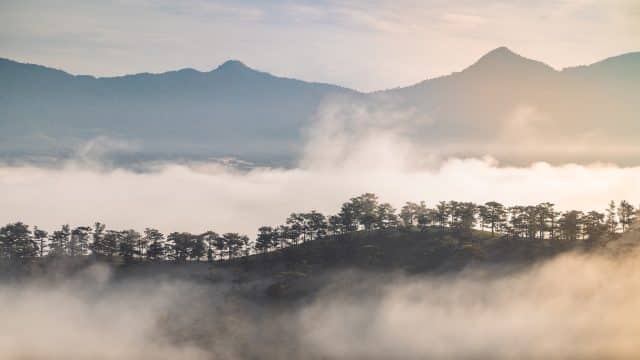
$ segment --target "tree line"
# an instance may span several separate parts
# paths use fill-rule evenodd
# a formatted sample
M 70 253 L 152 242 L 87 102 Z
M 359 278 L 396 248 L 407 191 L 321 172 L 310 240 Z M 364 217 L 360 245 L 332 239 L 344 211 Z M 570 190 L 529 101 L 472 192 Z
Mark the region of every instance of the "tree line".
M 316 211 L 291 214 L 281 226 L 261 226 L 254 241 L 245 235 L 234 233 L 219 234 L 213 231 L 196 234 L 185 232 L 172 232 L 166 236 L 157 229 L 147 227 L 141 234 L 135 230 L 108 230 L 104 224 L 97 222 L 92 226 L 80 226 L 72 228 L 67 224 L 50 233 L 37 227 L 31 228 L 22 222 L 8 224 L 0 229 L 0 260 L 9 263 L 24 263 L 37 258 L 75 257 L 92 256 L 109 259 L 119 257 L 127 261 L 207 261 L 230 260 L 258 253 L 264 253 L 331 236 L 343 235 L 358 231 L 367 231 L 402 228 L 423 231 L 429 229 L 469 234 L 474 230 L 490 232 L 491 236 L 503 236 L 514 240 L 587 241 L 593 242 L 613 237 L 628 230 L 638 216 L 636 208 L 625 200 L 617 204 L 612 201 L 604 212 L 593 211 L 585 212 L 575 210 L 560 212 L 555 210 L 554 204 L 547 202 L 531 206 L 515 206 L 507 207 L 497 202 L 488 202 L 481 205 L 469 202 L 450 201 L 437 203 L 434 207 L 428 207 L 424 201 L 418 203 L 408 202 L 398 211 L 388 203 L 380 202 L 375 194 L 365 193 L 344 203 L 336 215 L 326 216 Z

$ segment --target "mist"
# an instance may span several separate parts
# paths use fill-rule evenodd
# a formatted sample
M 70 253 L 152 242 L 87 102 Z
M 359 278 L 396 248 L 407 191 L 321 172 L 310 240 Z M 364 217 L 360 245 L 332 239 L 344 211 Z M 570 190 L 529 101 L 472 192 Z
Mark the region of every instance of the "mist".
M 623 251 L 621 255 L 606 249 L 600 252 L 565 254 L 516 269 L 504 264 L 469 265 L 459 272 L 416 275 L 357 270 L 333 270 L 311 276 L 304 281 L 314 289 L 299 301 L 272 302 L 265 291 L 280 275 L 243 279 L 243 275 L 205 264 L 184 265 L 185 277 L 166 277 L 166 270 L 151 268 L 143 275 L 127 267 L 120 276 L 107 266 L 94 265 L 70 277 L 52 279 L 33 277 L 17 282 L 0 281 L 0 357 L 10 359 L 40 358 L 59 359 L 362 359 L 485 358 L 500 359 L 633 358 L 640 355 L 637 339 L 640 323 L 633 318 L 639 309 L 640 281 L 637 252 Z M 640 168 L 598 163 L 590 165 L 534 163 L 527 166 L 503 166 L 489 154 L 480 158 L 443 157 L 432 147 L 411 141 L 410 130 L 415 117 L 388 108 L 334 105 L 324 106 L 308 131 L 304 154 L 295 168 L 239 167 L 225 160 L 146 164 L 143 170 L 111 166 L 103 157 L 114 147 L 118 152 L 136 147 L 119 140 L 100 139 L 81 148 L 77 157 L 60 166 L 10 165 L 0 166 L 0 222 L 21 221 L 50 230 L 66 223 L 77 225 L 100 221 L 112 228 L 156 227 L 163 231 L 232 231 L 254 235 L 259 226 L 280 224 L 292 211 L 316 210 L 326 213 L 337 212 L 342 202 L 363 192 L 373 192 L 398 208 L 406 201 L 426 200 L 430 205 L 442 200 L 482 202 L 496 200 L 508 205 L 553 202 L 559 210 L 603 209 L 611 199 L 640 200 Z
M 335 101 L 322 106 L 306 133 L 306 146 L 297 166 L 290 168 L 257 167 L 241 168 L 226 159 L 216 161 L 166 162 L 147 164 L 144 171 L 111 165 L 104 159 L 111 152 L 137 148 L 120 140 L 100 138 L 80 148 L 76 157 L 60 166 L 37 166 L 29 164 L 3 165 L 0 169 L 1 222 L 21 221 L 48 229 L 56 228 L 62 224 L 85 225 L 100 221 L 112 228 L 143 228 L 151 225 L 165 231 L 203 231 L 210 228 L 220 232 L 234 231 L 253 235 L 259 226 L 280 224 L 290 212 L 312 210 L 327 213 L 337 212 L 342 202 L 360 193 L 372 192 L 399 208 L 406 201 L 423 200 L 430 204 L 443 200 L 472 201 L 478 203 L 496 200 L 508 205 L 554 202 L 559 210 L 575 209 L 582 210 L 603 209 L 609 201 L 625 199 L 635 202 L 640 198 L 640 167 L 622 167 L 607 163 L 553 165 L 541 162 L 519 167 L 502 165 L 488 154 L 481 158 L 442 157 L 432 145 L 416 143 L 411 137 L 411 130 L 416 122 L 429 122 L 429 119 L 417 119 L 410 110 L 399 111 L 387 101 L 366 105 Z
M 640 324 L 633 316 L 639 310 L 640 280 L 637 252 L 615 257 L 610 253 L 586 255 L 573 253 L 517 270 L 504 266 L 471 266 L 459 273 L 410 276 L 399 272 L 394 274 L 356 271 L 339 271 L 316 280 L 317 293 L 304 301 L 278 307 L 263 301 L 258 295 L 268 283 L 259 280 L 233 284 L 224 270 L 210 269 L 212 281 L 178 280 L 159 276 L 155 278 L 129 274 L 125 279 L 115 277 L 109 267 L 94 265 L 71 277 L 46 282 L 34 279 L 19 283 L 0 283 L 0 314 L 4 324 L 0 329 L 0 357 L 7 359 L 41 358 L 56 359 L 236 359 L 240 358 L 291 359 L 486 358 L 499 359 L 634 358 L 640 354 L 637 339 Z
M 560 257 L 518 273 L 507 275 L 495 275 L 497 269 L 471 268 L 455 277 L 399 279 L 382 285 L 378 284 L 363 292 L 370 285 L 350 285 L 356 289 L 336 294 L 336 288 L 328 289 L 326 296 L 302 311 L 303 337 L 317 351 L 332 358 L 420 358 L 565 359 L 636 358 L 640 353 L 636 338 L 640 325 L 633 315 L 640 309 L 637 301 L 639 288 L 637 254 L 620 260 L 597 256 L 586 256 L 573 254 Z

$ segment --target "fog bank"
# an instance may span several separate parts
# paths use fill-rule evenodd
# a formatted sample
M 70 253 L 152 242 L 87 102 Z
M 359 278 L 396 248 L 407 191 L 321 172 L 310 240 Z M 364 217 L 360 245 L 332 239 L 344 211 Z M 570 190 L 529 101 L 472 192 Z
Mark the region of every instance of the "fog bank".
M 437 168 L 407 168 L 379 157 L 367 160 L 381 159 L 372 167 L 357 166 L 367 161 L 348 160 L 350 166 L 285 169 L 263 168 L 242 172 L 218 164 L 164 165 L 153 172 L 140 173 L 119 169 L 104 172 L 71 164 L 61 169 L 24 166 L 0 168 L 0 198 L 4 199 L 0 212 L 0 222 L 21 221 L 48 229 L 56 228 L 64 223 L 87 225 L 99 220 L 112 228 L 142 228 L 152 225 L 166 231 L 202 231 L 209 228 L 218 231 L 236 231 L 253 235 L 260 225 L 280 224 L 290 212 L 315 209 L 326 213 L 336 212 L 343 201 L 364 192 L 373 192 L 398 208 L 406 201 L 424 200 L 431 205 L 441 200 L 473 201 L 480 203 L 494 200 L 509 204 L 535 204 L 546 201 L 554 202 L 559 209 L 603 209 L 610 200 L 626 199 L 634 203 L 640 198 L 640 168 L 622 168 L 604 165 L 585 166 L 569 165 L 555 167 L 542 163 L 523 168 L 500 167 L 486 159 L 453 159 L 446 161 Z
M 625 199 L 635 204 L 640 200 L 640 167 L 620 167 L 613 164 L 574 165 L 570 164 L 556 166 L 540 162 L 523 167 L 503 166 L 488 155 L 482 158 L 443 158 L 434 145 L 416 143 L 410 136 L 416 122 L 428 123 L 430 119 L 417 118 L 411 109 L 398 110 L 392 101 L 380 101 L 369 105 L 335 101 L 322 106 L 306 133 L 306 145 L 298 165 L 292 168 L 253 168 L 243 170 L 227 161 L 153 164 L 144 172 L 111 167 L 103 160 L 109 152 L 135 151 L 136 146 L 119 140 L 99 138 L 79 149 L 77 158 L 60 167 L 43 167 L 28 165 L 0 166 L 0 198 L 4 201 L 0 211 L 0 222 L 21 221 L 51 230 L 65 223 L 84 225 L 99 221 L 113 228 L 132 228 L 157 227 L 164 231 L 203 231 L 208 228 L 220 232 L 234 231 L 254 235 L 260 225 L 279 225 L 291 212 L 313 210 L 335 213 L 343 202 L 361 193 L 374 192 L 397 208 L 407 201 L 425 201 L 431 205 L 442 200 L 472 201 L 479 203 L 496 200 L 506 205 L 554 202 L 560 210 L 576 209 L 581 210 L 604 209 L 609 201 Z M 518 150 L 515 137 L 511 135 L 513 152 Z M 533 143 L 530 138 L 524 145 L 532 147 Z M 521 115 L 513 121 L 522 122 Z
M 499 267 L 471 267 L 460 273 L 436 276 L 345 272 L 336 273 L 319 283 L 320 293 L 308 301 L 277 307 L 267 304 L 260 294 L 268 282 L 233 283 L 222 280 L 207 282 L 146 277 L 114 280 L 106 268 L 93 267 L 69 279 L 47 283 L 37 280 L 14 284 L 0 284 L 0 317 L 4 320 L 0 332 L 0 357 L 4 359 L 44 358 L 53 359 L 237 359 L 250 358 L 273 359 L 421 359 L 425 358 L 560 359 L 617 359 L 634 358 L 640 355 L 637 337 L 640 325 L 635 316 L 640 309 L 640 270 L 637 253 L 620 257 L 568 254 L 514 273 Z
M 391 358 L 524 359 L 620 359 L 635 358 L 640 355 L 637 339 L 640 323 L 635 316 L 640 309 L 640 286 L 637 257 L 630 257 L 620 261 L 599 257 L 567 255 L 512 276 L 494 277 L 480 269 L 457 276 L 434 279 L 407 279 L 383 285 L 370 296 L 363 296 L 357 288 L 339 296 L 332 289 L 326 292 L 326 296 L 302 312 L 303 336 L 316 352 L 334 358 L 381 359 Z

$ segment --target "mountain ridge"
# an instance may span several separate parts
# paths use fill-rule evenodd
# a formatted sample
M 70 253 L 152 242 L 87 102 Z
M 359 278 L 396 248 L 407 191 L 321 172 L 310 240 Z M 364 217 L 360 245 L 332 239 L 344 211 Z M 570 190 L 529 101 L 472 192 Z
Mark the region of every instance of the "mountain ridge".
M 409 85 L 362 92 L 352 88 L 323 81 L 303 80 L 292 77 L 277 75 L 251 67 L 237 59 L 229 59 L 207 71 L 203 71 L 190 67 L 158 72 L 142 72 L 108 76 L 97 76 L 89 74 L 75 74 L 68 71 L 45 65 L 15 60 L 8 57 L 0 57 L 0 71 L 3 62 L 16 66 L 24 66 L 61 73 L 70 77 L 81 78 L 89 78 L 100 80 L 128 78 L 138 76 L 157 76 L 180 73 L 210 74 L 219 71 L 231 72 L 246 71 L 262 74 L 267 74 L 276 78 L 294 80 L 310 84 L 329 85 L 349 90 L 356 93 L 371 94 L 412 87 L 422 83 L 439 79 L 471 70 L 480 65 L 495 64 L 502 65 L 517 60 L 522 63 L 534 64 L 542 68 L 560 73 L 606 65 L 615 62 L 635 61 L 640 62 L 640 51 L 623 53 L 618 55 L 608 57 L 592 63 L 565 67 L 559 70 L 541 61 L 535 60 L 521 55 L 504 46 L 500 46 L 486 53 L 473 63 L 462 70 L 427 78 Z
M 241 61 L 233 59 L 227 60 L 208 71 L 203 71 L 189 67 L 159 72 L 141 72 L 117 75 L 109 76 L 97 76 L 89 74 L 74 74 L 68 71 L 44 65 L 27 62 L 18 61 L 7 57 L 0 57 L 0 72 L 2 69 L 3 64 L 15 67 L 19 67 L 34 68 L 43 71 L 50 71 L 73 78 L 91 79 L 98 80 L 112 80 L 142 76 L 160 76 L 181 73 L 193 73 L 202 75 L 215 73 L 219 71 L 228 72 L 247 72 L 259 74 L 265 74 L 279 79 L 294 80 L 302 83 L 323 85 L 327 85 L 352 91 L 352 92 L 361 93 L 360 91 L 343 86 L 327 82 L 302 80 L 292 77 L 277 75 L 264 71 L 258 70 L 247 65 Z
M 412 110 L 416 116 L 432 119 L 431 124 L 418 126 L 409 131 L 413 139 L 444 156 L 476 157 L 490 155 L 507 162 L 528 163 L 536 161 L 605 162 L 637 163 L 640 151 L 612 155 L 606 143 L 615 140 L 631 149 L 640 130 L 634 115 L 640 113 L 639 82 L 634 80 L 640 75 L 640 53 L 627 53 L 575 68 L 557 70 L 541 62 L 523 57 L 502 46 L 489 52 L 465 69 L 408 86 L 366 93 L 332 84 L 312 82 L 277 76 L 251 68 L 238 60 L 228 60 L 208 72 L 187 68 L 154 74 L 142 73 L 111 77 L 95 77 L 88 75 L 73 75 L 61 70 L 0 58 L 0 155 L 9 158 L 34 155 L 71 154 L 81 145 L 97 137 L 111 137 L 139 144 L 140 151 L 150 156 L 209 157 L 229 156 L 269 164 L 281 162 L 293 164 L 303 151 L 306 131 L 316 119 L 318 108 L 335 98 L 347 98 L 349 103 L 364 105 L 391 98 L 395 108 Z M 523 108 L 532 110 L 521 129 L 514 128 L 513 119 Z M 544 137 L 558 142 L 555 149 L 535 148 L 535 139 Z M 568 155 L 560 149 L 569 140 L 582 151 Z M 602 119 L 609 119 L 603 128 Z

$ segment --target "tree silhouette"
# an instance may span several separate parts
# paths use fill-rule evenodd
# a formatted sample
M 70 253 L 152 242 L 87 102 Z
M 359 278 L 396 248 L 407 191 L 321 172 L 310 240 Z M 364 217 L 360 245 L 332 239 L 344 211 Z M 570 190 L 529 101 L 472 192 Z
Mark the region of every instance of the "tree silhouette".
M 286 224 L 289 229 L 290 240 L 292 240 L 294 245 L 297 245 L 301 237 L 303 242 L 307 239 L 303 238 L 306 234 L 305 229 L 305 220 L 303 214 L 299 213 L 292 213 L 286 220 Z
M 595 245 L 598 240 L 602 239 L 606 235 L 608 230 L 605 221 L 605 214 L 600 213 L 596 211 L 591 211 L 584 215 L 583 220 L 583 230 L 585 235 L 588 240 L 588 246 L 591 247 Z
M 94 229 L 92 235 L 92 242 L 89 246 L 89 248 L 96 256 L 99 251 L 96 250 L 96 246 L 102 246 L 102 243 L 104 239 L 106 227 L 105 225 L 97 221 L 94 225 Z
M 255 249 L 259 252 L 264 253 L 268 251 L 273 247 L 276 242 L 276 234 L 271 226 L 264 226 L 259 228 L 257 238 L 256 236 Z
M 553 238 L 554 234 L 554 229 L 557 215 L 554 209 L 554 204 L 547 202 L 540 204 L 536 206 L 536 227 L 538 231 L 538 237 L 541 241 L 545 239 L 545 234 L 549 233 L 550 238 Z
M 333 235 L 340 234 L 344 234 L 346 231 L 346 227 L 345 227 L 343 218 L 339 215 L 333 215 L 329 217 L 328 224 L 328 229 L 329 233 Z
M 479 211 L 479 215 L 481 218 L 483 223 L 489 226 L 491 233 L 492 237 L 495 236 L 496 231 L 503 228 L 506 222 L 507 212 L 504 206 L 497 202 L 487 202 L 484 206 L 480 207 Z
M 455 207 L 453 207 L 452 213 L 454 221 L 453 225 L 455 229 L 462 232 L 467 233 L 471 232 L 476 223 L 476 217 L 477 207 L 475 204 L 468 202 L 462 203 L 456 203 Z
M 210 262 L 214 261 L 215 257 L 215 252 L 216 242 L 219 236 L 216 232 L 212 231 L 207 231 L 201 234 L 200 236 L 205 245 L 206 249 L 207 260 Z
M 617 230 L 618 224 L 616 216 L 617 212 L 616 205 L 614 201 L 611 201 L 608 206 L 608 207 L 606 211 L 606 223 L 608 231 L 610 235 L 614 235 L 615 234 Z
M 193 236 L 193 234 L 190 238 L 189 259 L 199 261 L 205 255 L 207 250 L 207 246 L 202 236 Z
M 137 253 L 136 246 L 140 240 L 141 234 L 132 229 L 130 230 L 121 231 L 119 235 L 118 254 L 124 258 L 128 262 L 132 261 Z
M 222 235 L 224 242 L 224 246 L 227 253 L 227 259 L 231 260 L 238 255 L 239 252 L 242 248 L 245 243 L 248 243 L 248 239 L 246 236 L 242 236 L 237 233 L 226 233 Z
M 435 211 L 435 219 L 436 223 L 440 226 L 441 230 L 444 230 L 449 224 L 450 208 L 447 202 L 442 201 L 437 204 Z
M 581 233 L 583 212 L 579 211 L 572 210 L 574 211 L 569 211 L 562 214 L 558 222 L 561 236 L 564 240 L 573 242 L 576 241 Z
M 618 209 L 618 215 L 619 221 L 622 227 L 623 233 L 635 220 L 635 210 L 634 206 L 624 200 L 620 202 Z
M 92 228 L 85 226 L 81 226 L 73 229 L 71 233 L 71 236 L 69 244 L 69 255 L 73 257 L 78 256 L 84 256 L 88 254 L 89 248 L 89 239 L 91 234 Z
M 104 253 L 108 258 L 112 258 L 116 254 L 118 253 L 121 240 L 123 236 L 123 232 L 119 231 L 109 230 L 105 234 L 102 246 Z
M 371 230 L 376 222 L 378 218 L 377 210 L 378 208 L 378 199 L 376 195 L 371 193 L 366 193 L 362 195 L 351 200 L 355 206 L 357 213 L 358 222 L 363 226 L 365 230 Z
M 10 263 L 20 263 L 36 256 L 38 252 L 38 247 L 32 237 L 28 226 L 21 222 L 17 222 L 0 228 L 0 241 L 2 252 L 2 258 L 6 259 Z
M 305 222 L 305 228 L 307 232 L 309 240 L 312 240 L 324 237 L 327 233 L 328 224 L 324 215 L 314 210 L 313 209 L 310 213 L 304 214 Z
M 70 230 L 68 225 L 63 225 L 60 230 L 57 230 L 52 233 L 49 238 L 49 250 L 48 255 L 53 256 L 63 256 L 67 254 L 68 243 L 69 243 Z
M 159 230 L 151 228 L 146 228 L 144 231 L 144 235 L 145 241 L 149 244 L 145 256 L 146 254 L 147 259 L 154 260 L 158 260 L 164 258 L 165 252 L 164 236 Z
M 429 226 L 435 222 L 435 210 L 427 208 L 427 207 L 424 201 L 421 201 L 417 208 L 417 225 L 421 230 L 425 230 Z
M 40 258 L 44 257 L 44 250 L 47 246 L 48 245 L 44 243 L 47 239 L 48 234 L 46 231 L 40 230 L 37 226 L 35 227 L 34 228 L 33 235 L 34 239 L 38 245 L 39 253 Z
M 412 202 L 408 202 L 401 208 L 399 216 L 404 226 L 410 228 L 417 225 L 418 210 L 419 206 L 418 204 Z
M 220 260 L 232 260 L 242 256 L 247 259 L 249 255 L 269 251 L 329 237 L 349 240 L 354 231 L 372 232 L 403 227 L 405 231 L 428 230 L 448 231 L 455 235 L 465 234 L 464 240 L 473 240 L 472 231 L 489 229 L 492 238 L 496 236 L 524 241 L 563 240 L 562 246 L 569 244 L 591 248 L 617 236 L 619 223 L 622 231 L 629 231 L 637 215 L 635 207 L 623 199 L 618 206 L 612 201 L 604 213 L 596 211 L 583 212 L 574 210 L 557 213 L 552 203 L 544 202 L 537 205 L 516 205 L 508 208 L 497 202 L 491 201 L 479 206 L 470 202 L 449 201 L 437 203 L 434 208 L 429 208 L 424 201 L 405 203 L 398 214 L 391 204 L 380 202 L 375 194 L 367 193 L 351 198 L 342 205 L 338 214 L 327 216 L 315 210 L 290 214 L 282 225 L 259 227 L 254 244 L 247 236 L 232 232 L 220 235 L 210 230 L 198 235 L 185 232 L 171 232 L 166 239 L 158 229 L 146 228 L 143 235 L 133 230 L 107 230 L 104 224 L 96 222 L 93 230 L 87 226 L 70 227 L 65 225 L 49 234 L 37 227 L 31 232 L 28 226 L 20 222 L 8 224 L 0 229 L 0 258 L 3 262 L 16 263 L 25 263 L 36 257 L 85 257 L 90 255 L 108 260 L 122 259 L 126 262 L 142 259 L 153 261 L 168 259 L 178 262 L 199 261 L 206 256 L 209 262 Z M 283 253 L 288 257 L 297 252 L 288 252 Z
M 374 227 L 377 229 L 383 229 L 394 228 L 398 226 L 399 222 L 397 215 L 395 213 L 395 209 L 388 203 L 381 203 L 375 210 L 375 218 Z
M 192 249 L 192 241 L 193 235 L 189 233 L 185 232 L 171 232 L 167 237 L 167 255 L 172 259 L 178 262 L 183 262 L 191 257 Z

